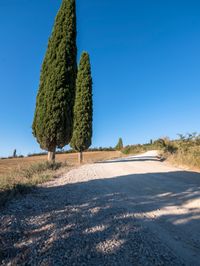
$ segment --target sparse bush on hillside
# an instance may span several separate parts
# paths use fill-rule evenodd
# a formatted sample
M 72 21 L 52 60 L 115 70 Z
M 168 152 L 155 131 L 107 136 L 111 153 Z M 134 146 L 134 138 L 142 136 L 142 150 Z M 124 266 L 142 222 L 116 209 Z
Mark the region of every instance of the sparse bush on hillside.
M 158 142 L 160 145 L 160 146 L 164 151 L 165 152 L 167 153 L 168 152 L 172 154 L 177 152 L 176 151 L 178 150 L 178 148 L 176 143 L 171 141 L 167 138 L 162 138 L 164 139 L 159 139 Z
M 181 134 L 178 134 L 179 138 L 179 139 L 175 140 L 163 139 L 160 141 L 162 144 L 163 156 L 173 163 L 194 168 L 200 168 L 200 136 L 196 133 L 189 133 L 185 135 Z

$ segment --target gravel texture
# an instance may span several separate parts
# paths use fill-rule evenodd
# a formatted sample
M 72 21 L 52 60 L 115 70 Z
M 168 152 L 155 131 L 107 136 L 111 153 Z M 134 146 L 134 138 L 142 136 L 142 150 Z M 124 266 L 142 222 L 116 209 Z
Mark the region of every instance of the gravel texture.
M 140 156 L 82 166 L 67 173 L 57 180 L 44 184 L 28 195 L 14 200 L 0 212 L 0 265 L 6 265 L 85 265 L 142 265 L 200 265 L 200 179 L 200 175 L 196 173 L 183 171 L 166 165 L 158 161 L 155 152 L 150 152 Z

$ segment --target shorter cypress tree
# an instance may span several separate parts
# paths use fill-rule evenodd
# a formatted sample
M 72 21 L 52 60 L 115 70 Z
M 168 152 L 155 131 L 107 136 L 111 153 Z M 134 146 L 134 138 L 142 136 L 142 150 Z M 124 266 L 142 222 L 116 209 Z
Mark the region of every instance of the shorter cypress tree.
M 92 85 L 91 68 L 89 54 L 83 51 L 80 62 L 78 70 L 77 78 L 76 83 L 76 93 L 74 109 L 74 121 L 73 134 L 70 145 L 74 149 L 79 152 L 79 162 L 82 163 L 82 152 L 90 147 L 92 138 L 92 125 L 93 115 L 92 92 Z
M 123 149 L 123 143 L 122 138 L 119 138 L 119 140 L 115 148 L 115 149 L 120 151 L 121 150 Z

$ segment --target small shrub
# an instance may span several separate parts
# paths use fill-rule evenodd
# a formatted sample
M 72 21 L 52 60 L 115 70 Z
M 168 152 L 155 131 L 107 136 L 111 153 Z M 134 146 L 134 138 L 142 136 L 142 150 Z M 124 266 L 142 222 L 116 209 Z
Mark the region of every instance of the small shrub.
M 178 148 L 176 144 L 171 141 L 167 138 L 162 138 L 164 139 L 160 139 L 158 142 L 160 143 L 160 145 L 163 149 L 165 153 L 170 153 L 172 154 L 177 152 Z

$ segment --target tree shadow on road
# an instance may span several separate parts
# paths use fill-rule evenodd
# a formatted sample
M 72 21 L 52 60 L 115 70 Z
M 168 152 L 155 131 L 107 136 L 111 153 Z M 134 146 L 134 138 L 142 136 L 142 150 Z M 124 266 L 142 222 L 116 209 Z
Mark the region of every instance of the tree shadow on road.
M 135 156 L 129 156 L 128 158 L 124 157 L 116 159 L 103 161 L 97 162 L 98 163 L 104 164 L 111 163 L 129 162 L 141 162 L 150 161 L 155 162 L 155 161 L 159 162 L 163 161 L 163 158 L 161 158 L 158 156 L 141 156 L 143 157 Z
M 181 261 L 165 244 L 161 244 L 150 224 L 155 223 L 158 230 L 169 230 L 165 233 L 172 234 L 172 238 L 177 234 L 182 239 L 173 239 L 177 243 L 186 239 L 192 243 L 197 254 L 200 254 L 200 236 L 199 232 L 200 220 L 200 210 L 196 205 L 192 206 L 191 201 L 200 200 L 200 173 L 178 171 L 176 172 L 140 174 L 129 175 L 104 179 L 96 179 L 80 183 L 69 184 L 57 187 L 41 188 L 29 195 L 23 200 L 19 201 L 12 210 L 12 218 L 7 227 L 3 226 L 4 230 L 0 229 L 0 259 L 4 259 L 6 264 L 11 261 L 11 265 L 20 265 L 25 262 L 29 265 L 147 265 L 180 265 Z M 190 258 L 189 254 L 182 254 L 185 259 Z M 185 206 L 189 207 L 190 213 L 185 212 Z M 177 212 L 170 211 L 175 205 Z M 1 215 L 8 214 L 5 209 Z M 200 255 L 193 259 L 199 260 Z M 157 216 L 152 216 L 156 210 Z M 5 215 L 4 222 L 8 220 Z

